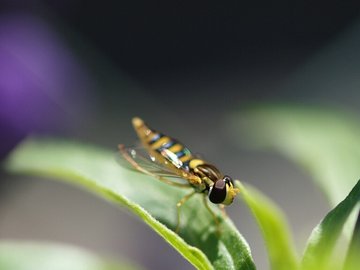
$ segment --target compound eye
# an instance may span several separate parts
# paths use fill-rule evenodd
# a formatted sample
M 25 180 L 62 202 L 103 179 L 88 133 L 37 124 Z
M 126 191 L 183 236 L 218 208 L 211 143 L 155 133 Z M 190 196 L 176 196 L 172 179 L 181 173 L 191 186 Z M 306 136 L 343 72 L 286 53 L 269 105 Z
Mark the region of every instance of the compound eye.
M 217 204 L 221 203 L 225 200 L 227 192 L 226 182 L 222 179 L 217 181 L 216 181 L 213 186 L 210 190 L 209 195 L 209 199 L 212 203 Z
M 226 175 L 223 177 L 223 181 L 225 181 L 225 183 L 230 185 L 230 183 L 233 184 L 233 181 L 231 177 Z

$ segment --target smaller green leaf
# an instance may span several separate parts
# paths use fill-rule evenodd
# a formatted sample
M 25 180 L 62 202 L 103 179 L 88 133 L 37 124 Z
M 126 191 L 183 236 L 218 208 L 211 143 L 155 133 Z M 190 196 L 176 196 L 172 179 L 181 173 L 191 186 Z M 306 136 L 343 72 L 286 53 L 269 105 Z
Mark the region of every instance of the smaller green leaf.
M 332 210 L 331 210 L 321 222 L 313 231 L 308 241 L 307 247 L 306 247 L 302 262 L 302 269 L 307 270 L 311 269 L 317 270 L 322 269 L 326 270 L 331 269 L 332 265 L 331 265 L 334 261 L 331 255 L 337 241 L 341 233 L 343 226 L 351 213 L 360 201 L 360 182 L 359 180 L 347 197 Z M 335 260 L 339 261 L 338 256 Z
M 269 258 L 271 269 L 276 270 L 293 270 L 298 268 L 298 261 L 294 245 L 290 235 L 287 223 L 280 209 L 276 206 L 274 202 L 272 201 L 259 191 L 249 185 L 244 186 L 237 180 L 236 185 L 240 188 L 243 199 L 255 217 L 264 238 Z
M 359 258 L 360 250 L 360 209 L 358 212 L 358 216 L 356 224 L 354 230 L 351 242 L 349 248 L 347 256 L 345 263 L 344 270 L 358 270 L 360 267 L 360 256 Z
M 112 261 L 101 259 L 101 258 L 79 248 L 68 245 L 49 243 L 29 242 L 7 241 L 0 241 L 0 269 L 9 270 L 90 270 L 135 270 L 140 268 L 128 263 L 116 263 Z

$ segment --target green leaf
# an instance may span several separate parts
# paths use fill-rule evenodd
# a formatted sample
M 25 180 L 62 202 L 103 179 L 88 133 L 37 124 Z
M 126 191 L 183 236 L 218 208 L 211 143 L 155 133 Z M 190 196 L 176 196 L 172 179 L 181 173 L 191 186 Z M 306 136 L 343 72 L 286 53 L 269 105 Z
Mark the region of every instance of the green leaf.
M 220 210 L 213 208 L 221 223 L 222 234 L 218 237 L 214 220 L 202 202 L 202 193 L 192 197 L 182 208 L 180 235 L 173 232 L 176 226 L 176 203 L 185 195 L 190 193 L 192 189 L 183 189 L 165 184 L 151 177 L 122 168 L 115 161 L 114 152 L 91 146 L 63 141 L 47 139 L 28 139 L 17 148 L 9 158 L 6 167 L 9 172 L 51 177 L 77 184 L 118 205 L 124 206 L 139 217 L 160 235 L 192 264 L 199 269 L 255 269 L 248 245 L 229 219 L 223 219 Z
M 347 257 L 344 265 L 345 265 L 344 269 L 347 270 L 358 270 L 360 267 L 360 256 L 359 258 L 360 250 L 360 208 L 358 211 L 358 215 L 356 224 L 354 228 L 353 234 L 347 254 Z
M 340 261 L 339 256 L 332 256 L 332 252 L 343 227 L 350 214 L 358 205 L 360 201 L 360 180 L 358 182 L 346 198 L 331 211 L 326 216 L 321 222 L 313 231 L 309 239 L 303 258 L 302 265 L 302 269 L 307 270 L 313 270 L 317 269 L 322 270 L 334 269 L 334 261 Z
M 332 206 L 337 205 L 349 192 L 356 182 L 360 175 L 360 123 L 357 116 L 339 111 L 322 109 L 314 107 L 282 105 L 258 105 L 243 111 L 232 118 L 231 126 L 235 128 L 235 135 L 238 139 L 239 134 L 247 136 L 246 144 L 252 142 L 256 147 L 274 149 L 299 164 L 309 172 L 316 182 L 325 192 Z
M 289 232 L 288 226 L 283 214 L 273 201 L 272 201 L 259 191 L 249 185 L 242 185 L 237 180 L 236 185 L 240 188 L 242 197 L 245 202 L 255 217 L 263 236 L 268 253 L 271 269 L 276 270 L 293 270 L 298 269 L 298 261 L 294 245 Z
M 72 246 L 50 243 L 28 242 L 6 241 L 0 241 L 0 269 L 9 270 L 90 270 L 130 270 L 141 269 L 127 263 L 116 263 L 107 259 L 107 260 L 102 259 L 86 251 Z

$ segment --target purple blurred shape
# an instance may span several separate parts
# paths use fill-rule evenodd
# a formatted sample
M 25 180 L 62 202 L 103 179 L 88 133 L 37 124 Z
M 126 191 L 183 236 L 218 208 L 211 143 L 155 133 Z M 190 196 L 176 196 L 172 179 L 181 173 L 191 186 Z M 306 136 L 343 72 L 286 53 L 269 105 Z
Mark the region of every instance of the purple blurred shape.
M 87 77 L 66 47 L 53 31 L 41 20 L 25 14 L 0 16 L 0 158 L 4 156 L 18 141 L 31 132 L 60 132 L 68 127 L 68 125 L 88 101 L 84 95 L 90 84 Z

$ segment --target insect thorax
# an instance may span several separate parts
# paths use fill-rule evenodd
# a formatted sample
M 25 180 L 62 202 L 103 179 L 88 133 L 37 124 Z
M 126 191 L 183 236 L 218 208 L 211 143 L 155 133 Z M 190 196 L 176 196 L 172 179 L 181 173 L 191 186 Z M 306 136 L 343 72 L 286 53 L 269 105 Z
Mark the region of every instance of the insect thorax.
M 191 168 L 192 173 L 200 177 L 206 186 L 206 190 L 209 190 L 210 186 L 212 186 L 218 179 L 222 178 L 222 175 L 218 169 L 214 166 L 210 164 L 206 163 L 201 163 L 203 164 L 200 164 L 195 167 Z

